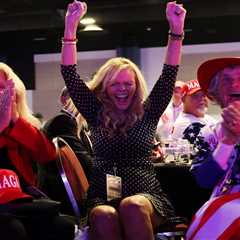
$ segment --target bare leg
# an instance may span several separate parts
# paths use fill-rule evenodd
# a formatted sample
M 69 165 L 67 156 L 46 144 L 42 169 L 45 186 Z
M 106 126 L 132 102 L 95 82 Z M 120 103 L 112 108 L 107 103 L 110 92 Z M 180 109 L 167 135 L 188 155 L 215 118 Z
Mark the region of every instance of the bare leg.
M 120 226 L 119 217 L 117 212 L 113 207 L 105 205 L 101 205 L 94 208 L 92 210 L 90 214 L 90 239 L 93 240 L 120 240 L 122 239 Z
M 124 233 L 124 240 L 154 240 L 154 233 L 153 229 L 154 229 L 160 225 L 162 220 L 161 217 L 156 214 L 154 209 L 151 203 L 148 199 L 143 196 L 139 195 L 133 195 L 135 196 L 128 197 L 122 200 L 121 204 L 120 202 L 119 212 Z

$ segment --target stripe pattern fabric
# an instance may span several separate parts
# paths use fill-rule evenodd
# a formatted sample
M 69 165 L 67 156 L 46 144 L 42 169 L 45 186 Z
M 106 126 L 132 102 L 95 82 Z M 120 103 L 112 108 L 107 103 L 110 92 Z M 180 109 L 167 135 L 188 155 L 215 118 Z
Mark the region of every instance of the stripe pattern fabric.
M 213 198 L 208 201 L 198 210 L 193 219 L 190 225 L 186 235 L 186 240 L 226 240 L 231 239 L 232 236 L 239 232 L 240 222 L 240 192 L 230 194 Z

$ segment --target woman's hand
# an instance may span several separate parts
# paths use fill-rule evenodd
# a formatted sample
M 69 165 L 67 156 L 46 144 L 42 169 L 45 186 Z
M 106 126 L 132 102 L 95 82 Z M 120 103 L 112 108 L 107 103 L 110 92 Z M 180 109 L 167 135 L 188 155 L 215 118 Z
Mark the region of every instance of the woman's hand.
M 8 127 L 12 119 L 12 108 L 13 100 L 15 95 L 15 91 L 14 84 L 12 80 L 8 80 L 6 83 L 6 87 L 2 90 L 0 90 L 0 132 L 1 132 L 7 127 Z
M 69 39 L 71 39 L 76 38 L 76 34 L 78 25 L 81 18 L 86 14 L 87 10 L 87 5 L 85 2 L 75 1 L 73 3 L 69 4 L 67 10 L 65 18 L 65 29 L 64 38 Z
M 178 4 L 174 1 L 175 2 L 169 2 L 167 3 L 166 14 L 167 19 L 169 23 L 170 31 L 171 32 L 175 34 L 183 34 L 184 30 L 184 24 L 186 12 L 182 4 Z

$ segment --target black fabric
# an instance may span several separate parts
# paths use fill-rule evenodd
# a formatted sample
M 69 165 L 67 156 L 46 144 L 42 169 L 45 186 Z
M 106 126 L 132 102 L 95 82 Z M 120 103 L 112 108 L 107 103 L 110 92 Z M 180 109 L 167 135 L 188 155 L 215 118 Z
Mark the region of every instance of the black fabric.
M 13 165 L 12 163 L 11 165 L 11 161 L 8 156 L 7 149 L 6 147 L 2 147 L 1 149 L 0 147 L 0 160 L 1 158 L 0 165 L 0 169 L 9 169 L 15 171 L 16 171 L 16 169 Z
M 45 122 L 45 123 L 42 130 L 48 137 L 52 139 L 57 136 L 67 135 L 72 136 L 77 136 L 77 123 L 75 119 L 64 111 L 65 112 L 62 111 L 54 117 Z
M 53 118 L 47 121 L 43 127 L 42 131 L 45 133 L 48 138 L 52 140 L 53 138 L 57 137 L 61 137 L 68 143 L 75 153 L 80 161 L 88 180 L 90 179 L 92 168 L 93 163 L 92 162 L 92 150 L 90 145 L 86 138 L 86 134 L 84 128 L 80 133 L 80 138 L 78 137 L 77 132 L 77 123 L 75 119 L 66 113 L 65 112 L 61 112 L 61 113 L 57 115 Z
M 64 216 L 60 215 L 62 216 L 55 216 L 47 218 L 35 218 L 30 221 L 26 222 L 26 227 L 29 234 L 31 240 L 72 240 L 74 239 L 75 229 L 75 222 L 73 218 L 68 216 Z
M 71 217 L 67 216 L 51 216 L 47 217 L 37 216 L 30 218 L 20 218 L 15 216 L 7 215 L 0 215 L 0 239 L 3 240 L 59 240 L 63 239 L 64 240 L 73 240 L 74 238 L 75 222 Z
M 1 240 L 28 240 L 27 233 L 24 226 L 21 221 L 16 218 L 12 216 L 6 215 L 0 215 L 0 224 Z
M 212 190 L 206 189 L 201 188 L 196 182 L 190 171 L 190 165 L 163 164 L 161 163 L 157 163 L 153 165 L 156 172 L 157 177 L 161 183 L 161 187 L 168 196 L 172 203 L 178 216 L 182 216 L 186 218 L 190 221 L 195 213 L 209 198 Z
M 20 218 L 32 218 L 36 216 L 41 217 L 57 216 L 59 214 L 60 206 L 60 202 L 55 201 L 45 198 L 41 198 L 39 199 L 35 199 L 32 201 L 19 201 L 12 202 L 5 204 L 1 204 L 0 207 L 0 215 L 7 215 L 14 216 Z
M 60 206 L 60 202 L 55 201 L 45 198 L 38 199 L 27 201 L 26 200 L 16 201 L 9 203 L 0 205 L 0 226 L 1 240 L 38 240 L 42 239 L 47 240 L 58 240 L 60 239 L 69 240 L 74 238 L 75 223 L 75 219 L 70 216 L 63 216 L 59 214 Z
M 85 138 L 79 138 L 77 134 L 77 124 L 76 120 L 66 113 L 62 112 L 46 122 L 42 130 L 46 134 L 48 138 L 52 140 L 53 138 L 58 136 L 63 138 L 70 146 L 73 150 L 79 160 L 88 179 L 89 180 L 91 176 L 92 166 L 92 156 L 91 147 L 87 142 Z M 73 214 L 73 210 L 62 180 L 58 172 L 56 162 L 52 162 L 41 166 L 39 164 L 39 171 L 38 175 L 39 183 L 39 188 L 45 193 L 52 199 L 57 201 L 61 201 L 61 212 L 67 214 Z M 80 136 L 84 136 L 85 132 L 82 132 Z

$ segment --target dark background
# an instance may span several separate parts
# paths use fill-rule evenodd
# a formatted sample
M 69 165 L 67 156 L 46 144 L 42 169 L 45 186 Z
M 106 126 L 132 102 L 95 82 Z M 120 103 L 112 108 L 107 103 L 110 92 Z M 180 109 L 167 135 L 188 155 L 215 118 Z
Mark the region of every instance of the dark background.
M 61 39 L 63 32 L 65 10 L 67 6 L 71 1 L 57 0 L 0 0 L 0 58 L 5 60 L 8 64 L 15 68 L 18 74 L 24 79 L 34 79 L 33 53 L 53 53 L 60 52 L 61 46 Z M 83 26 L 79 26 L 78 39 L 78 51 L 115 49 L 121 47 L 149 47 L 162 46 L 166 45 L 168 28 L 165 16 L 165 9 L 167 1 L 161 0 L 86 0 L 88 7 L 88 16 L 96 17 L 97 23 L 105 30 L 102 32 L 82 32 Z M 240 16 L 240 0 L 207 0 L 184 0 L 177 3 L 183 3 L 188 12 L 186 21 L 184 45 L 192 44 L 230 42 L 240 41 L 240 32 L 239 28 Z M 27 80 L 27 88 L 34 88 L 34 81 Z

